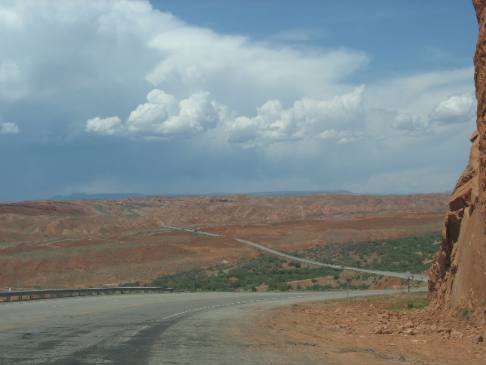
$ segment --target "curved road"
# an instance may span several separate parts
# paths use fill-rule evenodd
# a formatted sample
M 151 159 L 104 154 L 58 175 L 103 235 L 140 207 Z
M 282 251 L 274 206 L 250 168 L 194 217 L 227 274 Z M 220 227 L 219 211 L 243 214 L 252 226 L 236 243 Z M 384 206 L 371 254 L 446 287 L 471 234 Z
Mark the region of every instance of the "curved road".
M 95 297 L 85 297 L 0 304 L 0 364 L 30 364 L 74 365 L 89 364 L 133 364 L 137 365 L 152 364 L 250 364 L 254 365 L 273 364 L 268 355 L 252 352 L 250 347 L 225 334 L 225 328 L 237 318 L 250 318 L 254 310 L 264 310 L 277 305 L 286 305 L 299 302 L 342 298 L 348 296 L 381 295 L 393 293 L 397 291 L 354 291 L 347 292 L 295 293 L 192 293 L 119 295 Z
M 424 275 L 407 273 L 396 272 L 376 270 L 366 269 L 360 268 L 341 265 L 331 264 L 322 263 L 314 260 L 302 258 L 278 251 L 263 245 L 251 241 L 235 238 L 235 240 L 239 242 L 253 247 L 262 251 L 294 261 L 312 265 L 317 266 L 326 267 L 338 270 L 344 270 L 383 276 L 394 277 L 407 280 L 408 279 L 424 282 L 428 282 L 428 277 Z
M 337 270 L 344 270 L 370 274 L 390 277 L 394 277 L 406 280 L 408 279 L 423 282 L 428 282 L 428 276 L 422 274 L 412 273 L 396 272 L 376 270 L 366 269 L 357 267 L 345 266 L 341 265 L 324 263 L 313 260 L 300 257 L 276 250 L 261 244 L 247 240 L 238 238 L 234 238 L 232 239 L 238 242 L 250 246 L 261 251 L 293 261 L 316 266 L 331 268 Z M 163 228 L 182 231 L 204 236 L 215 237 L 224 237 L 223 235 L 187 228 L 183 228 L 171 226 L 163 226 Z

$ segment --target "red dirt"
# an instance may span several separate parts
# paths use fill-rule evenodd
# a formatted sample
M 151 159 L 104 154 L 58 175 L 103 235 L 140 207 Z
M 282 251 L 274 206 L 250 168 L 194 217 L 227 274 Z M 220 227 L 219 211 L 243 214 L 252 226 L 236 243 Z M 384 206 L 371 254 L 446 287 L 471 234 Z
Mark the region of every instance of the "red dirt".
M 240 334 L 245 342 L 255 345 L 254 351 L 263 351 L 268 348 L 283 355 L 280 364 L 286 364 L 286 359 L 298 358 L 302 355 L 312 358 L 316 363 L 358 365 L 388 365 L 392 364 L 443 365 L 463 364 L 472 365 L 483 365 L 486 358 L 486 324 L 445 315 L 438 317 L 427 309 L 409 310 L 389 310 L 390 303 L 403 301 L 402 297 L 397 298 L 374 298 L 344 301 L 320 302 L 282 307 L 266 312 L 258 312 L 250 322 L 247 318 Z
M 445 195 L 432 194 L 411 196 L 294 196 L 272 197 L 239 196 L 217 197 L 152 197 L 119 201 L 39 202 L 0 205 L 0 287 L 47 287 L 86 286 L 132 282 L 148 282 L 161 275 L 210 266 L 223 262 L 235 262 L 242 258 L 255 257 L 259 252 L 228 239 L 194 236 L 189 233 L 161 232 L 161 225 L 190 226 L 196 224 L 209 231 L 225 233 L 228 237 L 246 238 L 285 250 L 294 251 L 325 243 L 357 241 L 413 235 L 438 231 L 446 199 Z

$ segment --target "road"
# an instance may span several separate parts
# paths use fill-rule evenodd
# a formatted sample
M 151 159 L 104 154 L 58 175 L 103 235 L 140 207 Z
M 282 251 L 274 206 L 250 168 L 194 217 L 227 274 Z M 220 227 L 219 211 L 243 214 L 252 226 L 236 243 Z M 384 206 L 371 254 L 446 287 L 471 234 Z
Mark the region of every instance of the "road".
M 0 304 L 0 364 L 32 365 L 37 364 L 68 365 L 95 364 L 134 364 L 138 365 L 151 364 L 247 364 L 256 365 L 273 364 L 271 353 L 261 354 L 251 351 L 251 347 L 225 334 L 226 328 L 237 320 L 249 318 L 257 310 L 265 310 L 278 305 L 287 305 L 300 302 L 332 299 L 354 296 L 390 294 L 395 291 L 350 291 L 352 292 L 288 293 L 190 293 L 119 295 L 95 297 L 83 297 Z
M 338 270 L 344 270 L 383 276 L 400 278 L 405 280 L 409 279 L 422 282 L 428 282 L 428 276 L 414 273 L 415 274 L 400 272 L 393 272 L 389 271 L 373 270 L 356 267 L 324 263 L 313 260 L 300 257 L 276 250 L 262 244 L 247 240 L 238 238 L 231 238 L 238 242 L 252 247 L 261 251 L 293 261 L 316 266 L 332 268 Z M 187 232 L 198 235 L 214 237 L 224 237 L 223 235 L 187 228 L 183 228 L 171 226 L 163 226 L 163 228 Z
M 251 241 L 240 239 L 234 239 L 239 242 L 253 247 L 271 254 L 285 258 L 290 260 L 321 267 L 327 267 L 332 268 L 338 270 L 345 270 L 357 272 L 377 275 L 400 278 L 405 280 L 411 278 L 418 281 L 426 282 L 429 280 L 426 276 L 418 274 L 414 274 L 412 275 L 408 273 L 395 272 L 375 270 L 366 269 L 348 266 L 331 264 L 322 263 L 314 260 L 302 258 L 272 249 L 266 246 Z

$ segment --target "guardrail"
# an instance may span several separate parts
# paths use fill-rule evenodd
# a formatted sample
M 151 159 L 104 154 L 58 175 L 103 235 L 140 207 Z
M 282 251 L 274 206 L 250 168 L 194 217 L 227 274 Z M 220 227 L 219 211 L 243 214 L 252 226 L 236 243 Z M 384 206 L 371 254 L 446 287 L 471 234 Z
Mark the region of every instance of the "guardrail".
M 140 293 L 166 293 L 175 291 L 171 288 L 153 287 L 110 287 L 108 288 L 89 288 L 67 289 L 50 289 L 10 291 L 4 291 L 0 292 L 0 301 L 5 302 L 55 298 L 72 297 L 80 296 L 99 295 L 125 294 Z

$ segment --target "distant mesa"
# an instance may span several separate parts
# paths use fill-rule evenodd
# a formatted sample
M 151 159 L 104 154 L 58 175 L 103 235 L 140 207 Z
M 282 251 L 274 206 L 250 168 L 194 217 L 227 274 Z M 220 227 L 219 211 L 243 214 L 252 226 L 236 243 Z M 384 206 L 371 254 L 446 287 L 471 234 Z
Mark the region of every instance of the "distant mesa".
M 299 190 L 295 191 L 277 191 L 259 192 L 247 193 L 243 195 L 266 196 L 295 196 L 316 195 L 354 195 L 354 193 L 350 191 L 346 190 L 334 190 L 312 191 L 302 191 Z
M 260 196 L 295 196 L 318 195 L 354 195 L 353 192 L 346 190 L 334 190 L 312 191 L 303 191 L 297 190 L 295 191 L 279 191 L 257 192 L 229 193 L 225 192 L 217 193 L 203 193 L 199 194 L 189 193 L 178 193 L 156 194 L 162 196 L 216 196 L 237 195 Z M 49 199 L 53 201 L 74 201 L 97 200 L 123 200 L 133 198 L 141 198 L 151 196 L 153 194 L 132 193 L 98 193 L 94 194 L 84 193 L 73 193 L 68 195 L 56 195 Z
M 69 195 L 56 195 L 49 199 L 55 201 L 71 201 L 94 200 L 122 200 L 132 198 L 140 198 L 145 196 L 144 194 L 134 193 L 99 193 L 95 194 L 81 193 L 73 193 Z

